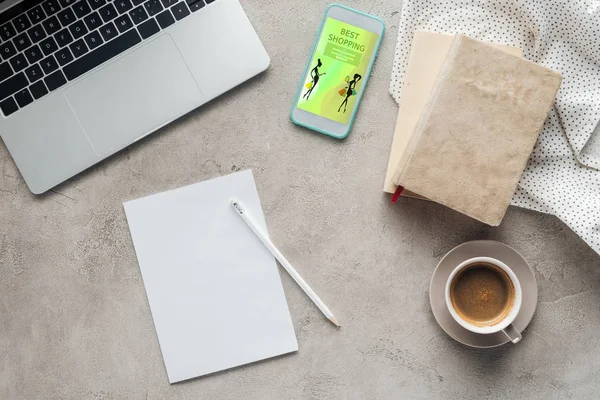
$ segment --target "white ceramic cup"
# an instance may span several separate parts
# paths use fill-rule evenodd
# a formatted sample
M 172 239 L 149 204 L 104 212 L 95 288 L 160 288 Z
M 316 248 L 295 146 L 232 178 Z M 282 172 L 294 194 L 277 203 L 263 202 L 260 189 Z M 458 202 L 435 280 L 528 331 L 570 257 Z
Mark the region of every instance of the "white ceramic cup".
M 464 328 L 472 332 L 480 334 L 491 334 L 502 331 L 508 337 L 512 343 L 518 343 L 522 338 L 521 334 L 512 324 L 519 312 L 522 304 L 522 290 L 518 279 L 514 272 L 504 263 L 496 259 L 488 257 L 475 257 L 467 260 L 458 265 L 449 276 L 445 288 L 445 299 L 447 307 L 454 320 Z M 505 318 L 493 325 L 485 326 L 477 326 L 461 318 L 454 308 L 450 296 L 451 285 L 454 279 L 459 272 L 466 267 L 476 263 L 484 263 L 496 266 L 506 272 L 513 284 L 515 291 L 515 298 L 511 309 Z

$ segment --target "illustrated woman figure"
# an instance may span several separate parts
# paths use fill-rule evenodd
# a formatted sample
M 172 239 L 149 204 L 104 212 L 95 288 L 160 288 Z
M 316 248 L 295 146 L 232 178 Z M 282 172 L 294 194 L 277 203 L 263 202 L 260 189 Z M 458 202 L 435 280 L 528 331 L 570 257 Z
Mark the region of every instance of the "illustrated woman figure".
M 352 80 L 348 82 L 348 86 L 346 88 L 347 90 L 345 94 L 346 96 L 342 103 L 338 109 L 339 113 L 342 107 L 343 105 L 344 107 L 344 113 L 346 112 L 346 108 L 349 97 L 351 97 L 354 93 L 354 89 L 358 81 L 360 81 L 362 78 L 360 74 L 354 74 L 354 76 Z
M 303 97 L 305 97 L 307 101 L 308 100 L 313 90 L 316 86 L 319 80 L 320 75 L 321 76 L 326 74 L 324 73 L 320 74 L 318 70 L 322 65 L 321 61 L 319 58 L 316 66 L 311 70 L 310 74 L 312 79 L 313 79 L 312 84 L 312 85 L 309 89 L 304 95 Z

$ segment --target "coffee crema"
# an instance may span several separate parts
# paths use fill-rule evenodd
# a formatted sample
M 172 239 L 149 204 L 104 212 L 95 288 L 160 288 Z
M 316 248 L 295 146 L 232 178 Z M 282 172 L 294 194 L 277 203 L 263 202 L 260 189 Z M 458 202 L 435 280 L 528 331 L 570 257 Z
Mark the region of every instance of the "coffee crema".
M 515 301 L 515 288 L 508 274 L 498 266 L 489 263 L 477 262 L 466 266 L 454 277 L 450 289 L 450 298 L 454 309 L 461 318 L 470 324 L 482 327 L 495 325 L 503 320 L 510 313 Z

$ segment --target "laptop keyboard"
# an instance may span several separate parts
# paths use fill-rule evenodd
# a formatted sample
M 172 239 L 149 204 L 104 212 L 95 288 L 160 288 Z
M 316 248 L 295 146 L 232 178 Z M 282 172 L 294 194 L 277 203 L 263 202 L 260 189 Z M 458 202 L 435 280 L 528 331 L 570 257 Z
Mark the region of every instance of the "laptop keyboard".
M 144 40 L 211 3 L 216 0 L 47 0 L 43 3 L 33 0 L 27 0 L 0 14 L 0 20 L 7 21 L 0 26 L 0 108 L 6 117 L 46 95 Z

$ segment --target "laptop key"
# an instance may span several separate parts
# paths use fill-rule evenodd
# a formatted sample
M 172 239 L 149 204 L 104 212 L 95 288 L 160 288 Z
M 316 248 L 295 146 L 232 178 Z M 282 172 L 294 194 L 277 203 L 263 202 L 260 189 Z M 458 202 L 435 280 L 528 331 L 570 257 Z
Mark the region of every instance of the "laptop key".
M 16 35 L 16 32 L 14 28 L 10 22 L 8 22 L 0 27 L 0 35 L 4 40 L 8 40 Z
M 22 32 L 31 27 L 31 23 L 26 15 L 27 14 L 21 14 L 12 20 L 13 23 L 17 31 L 18 32 Z
M 72 34 L 74 39 L 78 39 L 88 33 L 88 30 L 85 25 L 83 21 L 80 20 L 69 26 L 69 29 Z
M 73 6 L 73 9 L 77 17 L 80 18 L 84 17 L 86 15 L 91 12 L 91 8 L 90 7 L 85 0 L 82 0 L 78 2 Z
M 175 5 L 175 6 L 171 7 L 171 10 L 176 20 L 180 20 L 189 15 L 190 11 L 189 10 L 184 2 L 180 2 Z
M 58 45 L 58 47 L 63 47 L 67 45 L 73 41 L 73 38 L 71 34 L 67 28 L 64 28 L 54 36 L 55 39 Z
M 107 1 L 105 0 L 88 0 L 89 3 L 92 9 L 95 10 L 99 9 L 101 7 L 106 4 Z
M 144 6 L 149 15 L 149 16 L 153 16 L 163 10 L 163 7 L 160 1 L 161 0 L 149 0 L 144 3 Z
M 133 6 L 136 6 L 141 4 L 146 0 L 132 0 Z
M 42 97 L 48 93 L 48 91 L 43 81 L 38 81 L 30 86 L 29 88 L 31 93 L 35 99 L 38 99 Z
M 91 50 L 99 46 L 104 42 L 97 31 L 94 31 L 84 37 L 86 43 L 89 49 Z
M 35 64 L 26 69 L 25 72 L 30 82 L 32 83 L 42 78 L 43 77 L 43 73 L 39 65 Z
M 96 29 L 102 25 L 102 21 L 98 13 L 97 12 L 93 12 L 93 13 L 85 17 L 84 20 L 89 30 L 92 31 Z
M 5 61 L 16 54 L 16 50 L 15 47 L 12 42 L 6 42 L 0 45 L 0 53 Z
M 138 25 L 139 24 L 149 18 L 143 6 L 139 6 L 130 11 L 129 14 L 134 24 Z
M 26 88 L 14 94 L 14 96 L 17 103 L 21 108 L 24 107 L 34 101 L 28 89 Z
M 64 8 L 65 8 L 75 3 L 75 0 L 59 0 L 60 5 Z
M 44 54 L 44 55 L 48 55 L 52 53 L 58 49 L 58 47 L 55 41 L 52 37 L 49 37 L 40 42 L 40 47 L 41 47 Z
M 126 50 L 141 42 L 141 38 L 136 30 L 132 29 L 121 35 L 111 41 L 106 43 L 95 50 L 91 51 L 87 54 L 64 67 L 63 70 L 66 76 L 69 80 L 73 80 Z
M 53 55 L 51 55 L 46 58 L 40 62 L 40 64 L 45 74 L 49 74 L 58 69 L 58 65 Z
M 122 33 L 128 30 L 133 27 L 133 24 L 129 15 L 125 14 L 115 20 L 115 24 L 117 27 L 120 33 Z
M 47 15 L 51 15 L 55 14 L 60 10 L 60 6 L 56 0 L 48 0 L 42 4 L 42 6 Z
M 49 91 L 52 91 L 62 86 L 67 82 L 63 73 L 59 70 L 43 79 Z
M 24 88 L 28 85 L 28 81 L 24 73 L 21 72 L 7 79 L 0 83 L 0 99 L 3 99 L 7 97 L 12 95 L 18 91 Z
M 66 47 L 56 52 L 55 56 L 60 66 L 63 66 L 72 61 L 74 58 L 70 51 L 67 47 Z
M 99 10 L 99 13 L 102 18 L 104 22 L 108 22 L 112 20 L 118 16 L 118 14 L 113 4 L 109 3 L 103 7 Z
M 176 1 L 178 0 L 161 0 L 164 7 L 166 8 L 170 7 L 178 2 Z
M 11 97 L 1 102 L 0 103 L 0 108 L 5 116 L 9 116 L 10 115 L 18 110 L 18 106 L 14 99 Z
M 105 41 L 107 42 L 112 39 L 119 34 L 116 28 L 112 22 L 109 22 L 109 23 L 100 28 L 99 31 Z
M 9 60 L 10 63 L 12 67 L 15 72 L 18 72 L 22 70 L 28 66 L 27 59 L 26 61 L 25 56 L 21 53 L 20 53 L 15 56 Z
M 29 38 L 25 32 L 19 35 L 13 39 L 13 41 L 16 47 L 17 51 L 22 51 L 27 48 L 32 44 Z
M 24 52 L 25 55 L 30 64 L 31 64 L 35 63 L 43 58 L 43 56 L 41 50 L 38 45 L 34 45 L 26 50 Z
M 71 51 L 76 59 L 80 57 L 84 54 L 87 53 L 88 49 L 83 39 L 79 39 L 72 44 L 70 46 Z
M 41 6 L 36 6 L 28 11 L 27 14 L 29 17 L 32 23 L 35 24 L 42 21 L 45 17 L 45 14 Z
M 118 12 L 121 14 L 126 12 L 132 9 L 133 7 L 133 3 L 132 5 L 131 0 L 118 0 L 114 2 L 114 3 Z
M 187 3 L 191 11 L 194 12 L 204 7 L 205 5 L 204 1 L 202 0 L 186 0 Z
M 161 28 L 164 29 L 169 26 L 173 24 L 175 20 L 170 11 L 167 9 L 156 16 L 156 20 L 157 20 Z
M 42 27 L 42 25 L 37 25 L 28 30 L 28 34 L 31 39 L 34 43 L 36 43 L 42 40 L 47 37 L 46 33 Z
M 138 29 L 143 39 L 145 39 L 159 32 L 160 28 L 157 23 L 154 19 L 151 19 L 143 23 L 138 26 Z
M 61 29 L 61 26 L 56 16 L 52 16 L 42 22 L 42 24 L 44 28 L 48 35 L 51 35 L 57 32 Z
M 57 14 L 58 18 L 61 23 L 64 28 L 74 22 L 76 18 L 74 12 L 70 9 L 72 8 L 68 8 L 61 11 Z
M 13 73 L 11 66 L 10 68 L 9 62 L 6 61 L 0 64 L 0 81 L 2 81 L 6 79 L 12 75 Z

